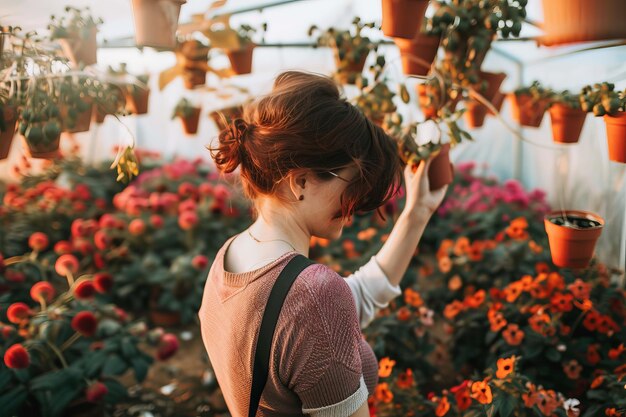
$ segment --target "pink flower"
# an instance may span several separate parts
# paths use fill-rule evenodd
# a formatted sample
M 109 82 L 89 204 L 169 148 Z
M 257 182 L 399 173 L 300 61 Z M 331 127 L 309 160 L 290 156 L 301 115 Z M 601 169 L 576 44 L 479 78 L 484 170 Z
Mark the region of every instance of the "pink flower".
M 41 232 L 34 232 L 30 237 L 28 242 L 31 249 L 35 251 L 40 252 L 46 249 L 49 244 L 49 240 L 47 235 Z
M 188 211 L 181 213 L 178 219 L 178 223 L 182 230 L 190 230 L 194 228 L 198 224 L 199 220 L 197 214 L 192 211 Z
M 39 303 L 41 297 L 48 303 L 52 301 L 54 297 L 56 292 L 53 286 L 49 282 L 45 281 L 35 283 L 31 288 L 30 293 L 31 298 Z
M 140 219 L 133 219 L 129 225 L 129 231 L 131 235 L 137 236 L 142 235 L 145 231 L 146 227 L 144 222 Z
M 170 333 L 165 333 L 161 338 L 157 351 L 157 359 L 163 361 L 168 359 L 174 355 L 177 351 L 179 347 L 179 342 L 176 336 Z
M 77 259 L 74 255 L 70 254 L 64 254 L 59 257 L 55 263 L 55 269 L 57 273 L 62 276 L 66 276 L 71 273 L 72 274 L 77 274 L 79 267 L 79 263 Z
M 88 386 L 86 390 L 85 395 L 86 399 L 90 402 L 99 402 L 108 392 L 108 388 L 101 382 L 97 381 Z

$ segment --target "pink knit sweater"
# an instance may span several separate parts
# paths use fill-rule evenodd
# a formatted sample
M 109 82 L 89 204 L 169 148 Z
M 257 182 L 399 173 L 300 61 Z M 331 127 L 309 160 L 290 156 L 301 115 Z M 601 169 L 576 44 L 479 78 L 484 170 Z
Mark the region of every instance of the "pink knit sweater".
M 270 357 L 269 374 L 257 416 L 298 416 L 309 414 L 318 417 L 345 417 L 351 415 L 372 394 L 378 379 L 378 367 L 375 355 L 360 333 L 359 320 L 352 292 L 345 279 L 326 266 L 315 264 L 306 268 L 296 279 L 287 296 L 278 320 Z M 199 315 L 203 341 L 227 405 L 233 417 L 246 417 L 249 404 L 254 353 L 262 315 L 272 287 L 279 274 L 296 252 L 290 252 L 259 269 L 242 273 L 232 273 L 224 270 L 224 255 L 234 237 L 227 241 L 217 254 L 208 276 Z

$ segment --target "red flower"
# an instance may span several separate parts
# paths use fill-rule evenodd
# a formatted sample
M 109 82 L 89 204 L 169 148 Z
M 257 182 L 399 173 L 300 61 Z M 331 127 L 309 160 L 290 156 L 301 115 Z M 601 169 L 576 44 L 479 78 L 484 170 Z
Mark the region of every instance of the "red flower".
M 208 196 L 212 195 L 213 191 L 213 186 L 209 183 L 202 183 L 198 188 L 199 193 L 204 196 Z
M 464 382 L 457 386 L 451 388 L 450 390 L 455 396 L 457 404 L 459 411 L 463 411 L 471 406 L 472 400 L 470 396 L 469 387 L 469 380 L 465 380 Z
M 41 232 L 34 232 L 30 237 L 28 242 L 29 246 L 32 250 L 40 252 L 46 249 L 49 244 L 49 240 L 47 235 Z
M 45 281 L 35 283 L 31 288 L 30 293 L 31 298 L 36 301 L 40 303 L 40 298 L 42 298 L 48 303 L 52 302 L 56 292 L 53 286 L 49 282 Z
M 8 368 L 17 369 L 22 369 L 27 368 L 30 364 L 30 356 L 27 350 L 20 344 L 14 344 L 5 351 L 4 358 L 4 362 Z
M 26 277 L 26 276 L 23 272 L 19 271 L 11 270 L 7 270 L 5 273 L 5 278 L 10 282 L 17 283 L 21 283 L 25 281 Z
M 74 255 L 70 254 L 65 254 L 60 256 L 57 260 L 55 264 L 55 269 L 57 273 L 62 276 L 66 276 L 70 274 L 75 274 L 78 272 L 79 264 L 78 260 Z
M 113 284 L 113 280 L 111 274 L 104 272 L 94 274 L 93 284 L 96 291 L 100 293 L 106 293 L 112 288 Z
M 209 262 L 207 257 L 202 255 L 196 255 L 192 260 L 192 266 L 198 270 L 203 270 L 208 266 L 208 262 Z
M 96 247 L 100 250 L 106 250 L 111 244 L 111 239 L 107 233 L 103 230 L 100 230 L 95 233 L 94 238 L 94 243 Z
M 219 184 L 214 187 L 213 193 L 216 199 L 219 200 L 223 200 L 221 201 L 228 199 L 230 196 L 230 192 L 226 186 L 221 184 Z
M 188 196 L 193 197 L 196 193 L 197 191 L 195 186 L 191 183 L 187 182 L 184 182 L 179 185 L 178 190 L 178 194 L 184 197 Z
M 96 333 L 97 326 L 98 322 L 94 314 L 90 311 L 81 311 L 75 315 L 71 322 L 71 327 L 77 332 L 84 336 L 89 337 Z
M 74 294 L 75 298 L 80 299 L 86 299 L 94 297 L 95 289 L 94 284 L 90 281 L 82 281 L 75 286 L 74 290 Z
M 608 357 L 612 360 L 617 360 L 619 357 L 625 350 L 624 344 L 622 342 L 617 348 L 609 350 Z
M 18 324 L 29 317 L 30 313 L 30 309 L 28 305 L 22 302 L 17 302 L 10 305 L 7 310 L 7 318 L 11 323 Z
M 130 222 L 130 223 L 128 227 L 129 233 L 135 236 L 137 236 L 142 235 L 145 231 L 146 227 L 144 222 L 140 219 L 135 219 Z
M 101 382 L 97 381 L 87 387 L 86 392 L 86 399 L 90 402 L 97 402 L 101 400 L 108 392 L 106 385 Z
M 162 227 L 163 227 L 164 222 L 162 217 L 158 215 L 152 215 L 150 218 L 150 223 L 154 228 L 159 229 Z
M 166 360 L 173 356 L 177 351 L 179 347 L 179 342 L 176 336 L 170 333 L 166 333 L 161 337 L 157 352 L 157 358 L 162 361 Z
M 192 211 L 186 211 L 181 213 L 178 219 L 178 223 L 182 230 L 190 230 L 194 228 L 197 224 L 199 220 L 197 214 Z
M 593 366 L 600 362 L 601 358 L 600 353 L 599 355 L 598 348 L 601 346 L 598 344 L 590 344 L 588 347 L 586 356 L 587 362 Z
M 72 246 L 70 242 L 64 240 L 57 242 L 54 246 L 54 251 L 57 255 L 61 255 L 72 252 Z
M 113 229 L 115 228 L 117 224 L 117 220 L 113 215 L 109 214 L 103 214 L 99 221 L 99 225 L 101 228 L 108 229 Z

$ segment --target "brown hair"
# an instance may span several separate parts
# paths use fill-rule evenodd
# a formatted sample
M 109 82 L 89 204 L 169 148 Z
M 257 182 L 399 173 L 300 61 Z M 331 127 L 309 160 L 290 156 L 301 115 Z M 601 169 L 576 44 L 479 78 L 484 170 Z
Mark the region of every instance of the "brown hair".
M 342 168 L 354 162 L 360 173 L 347 187 L 341 198 L 342 216 L 347 217 L 354 213 L 374 210 L 385 204 L 399 189 L 401 182 L 401 163 L 395 143 L 380 127 L 374 124 L 342 96 L 336 83 L 328 77 L 296 71 L 287 71 L 277 76 L 271 93 L 256 100 L 244 109 L 243 119 L 235 119 L 228 128 L 220 131 L 218 148 L 208 148 L 219 170 L 229 174 L 241 165 L 240 173 L 246 195 L 253 200 L 258 194 L 275 195 L 278 183 L 292 170 L 302 168 L 311 170 L 321 180 L 329 180 L 334 177 L 326 172 Z

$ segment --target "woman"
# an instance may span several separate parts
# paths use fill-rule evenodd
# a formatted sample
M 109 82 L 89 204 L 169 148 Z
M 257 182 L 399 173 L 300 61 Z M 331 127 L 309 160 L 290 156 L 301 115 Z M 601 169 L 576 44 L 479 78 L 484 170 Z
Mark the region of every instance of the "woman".
M 274 282 L 287 263 L 298 254 L 308 256 L 310 237 L 315 236 L 327 239 L 339 239 L 344 225 L 355 212 L 375 210 L 389 200 L 400 188 L 402 169 L 394 142 L 356 108 L 341 97 L 337 86 L 330 78 L 290 70 L 278 76 L 271 93 L 246 108 L 243 119 L 237 119 L 219 137 L 219 147 L 211 150 L 218 169 L 228 173 L 239 167 L 245 193 L 254 203 L 258 218 L 248 229 L 230 238 L 219 251 L 209 273 L 199 314 L 203 340 L 227 405 L 233 417 L 248 416 L 255 347 L 261 320 Z M 298 275 L 283 304 L 272 341 L 268 380 L 262 394 L 257 416 L 368 416 L 367 399 L 377 385 L 377 359 L 359 331 L 372 320 L 376 311 L 401 293 L 399 286 L 427 222 L 445 194 L 446 188 L 430 193 L 427 178 L 428 161 L 413 174 L 409 167 L 404 170 L 406 185 L 406 204 L 382 250 L 346 280 L 324 264 L 311 264 Z

